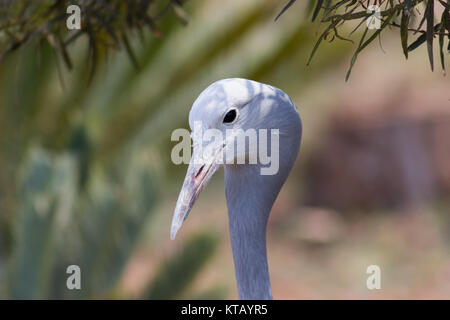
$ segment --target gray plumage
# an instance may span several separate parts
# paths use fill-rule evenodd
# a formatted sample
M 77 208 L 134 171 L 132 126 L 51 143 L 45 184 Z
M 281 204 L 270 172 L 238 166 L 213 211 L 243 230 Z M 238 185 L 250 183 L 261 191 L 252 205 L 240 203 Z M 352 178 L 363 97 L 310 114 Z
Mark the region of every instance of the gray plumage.
M 302 130 L 300 117 L 292 100 L 281 90 L 268 85 L 249 80 L 236 78 L 217 81 L 204 90 L 193 104 L 189 117 L 189 121 L 192 131 L 196 121 L 201 121 L 203 129 L 217 129 L 224 133 L 227 128 L 234 133 L 222 143 L 196 141 L 194 131 L 194 150 L 184 183 L 179 196 L 172 221 L 171 238 L 173 239 L 190 211 L 196 199 L 216 170 L 221 166 L 220 159 L 216 156 L 223 148 L 226 152 L 242 132 L 237 129 L 268 129 L 268 153 L 277 152 L 270 142 L 270 129 L 279 129 L 279 167 L 277 173 L 272 175 L 261 175 L 261 169 L 268 166 L 259 162 L 255 164 L 231 164 L 225 163 L 225 188 L 229 219 L 229 225 L 239 299 L 272 299 L 266 251 L 266 231 L 268 218 L 273 204 L 295 161 L 299 150 Z M 223 123 L 223 116 L 233 108 L 237 108 L 238 116 L 235 122 L 229 125 Z M 197 152 L 195 147 L 202 143 L 203 150 L 209 150 L 211 157 L 206 159 Z M 236 159 L 250 159 L 252 150 L 246 149 L 246 154 L 234 153 Z

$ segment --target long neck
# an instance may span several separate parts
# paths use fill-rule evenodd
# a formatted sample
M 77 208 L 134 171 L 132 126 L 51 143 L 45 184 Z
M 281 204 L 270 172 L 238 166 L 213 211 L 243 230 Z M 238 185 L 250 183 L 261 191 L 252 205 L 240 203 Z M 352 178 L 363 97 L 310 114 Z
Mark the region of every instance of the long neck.
M 238 165 L 236 166 L 226 166 L 225 171 L 226 195 L 229 217 L 229 229 L 234 261 L 236 279 L 239 299 L 272 299 L 266 251 L 266 227 L 271 208 L 285 179 L 280 180 L 278 176 L 265 176 L 260 174 L 258 165 Z

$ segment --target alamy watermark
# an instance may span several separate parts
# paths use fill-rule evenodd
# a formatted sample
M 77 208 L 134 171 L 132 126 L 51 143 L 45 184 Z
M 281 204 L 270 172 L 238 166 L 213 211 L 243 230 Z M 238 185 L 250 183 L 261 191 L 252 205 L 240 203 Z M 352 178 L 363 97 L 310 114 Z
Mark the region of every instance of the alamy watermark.
M 81 28 L 81 10 L 79 6 L 77 5 L 71 5 L 67 7 L 66 13 L 70 15 L 67 19 L 66 21 L 66 25 L 69 30 L 80 30 Z
M 381 11 L 379 6 L 377 5 L 371 5 L 367 8 L 366 12 L 373 15 L 367 17 L 366 24 L 368 29 L 380 29 L 381 27 Z
M 70 275 L 67 279 L 66 281 L 66 285 L 67 289 L 72 290 L 81 290 L 81 270 L 79 266 L 77 265 L 71 265 L 67 267 L 66 272 L 66 273 Z
M 372 290 L 377 289 L 381 289 L 381 268 L 377 265 L 371 265 L 367 267 L 366 272 L 366 273 L 371 275 L 367 277 L 366 284 L 367 289 Z
M 238 129 L 234 128 L 226 129 L 225 132 L 212 128 L 204 129 L 201 121 L 195 121 L 192 137 L 190 132 L 186 129 L 181 128 L 174 130 L 171 136 L 171 141 L 179 141 L 173 148 L 171 154 L 171 159 L 174 164 L 189 164 L 192 155 L 194 164 L 202 165 L 206 163 L 227 164 L 261 164 L 260 175 L 275 175 L 279 169 L 279 129 Z M 191 154 L 192 139 L 194 143 L 194 155 Z

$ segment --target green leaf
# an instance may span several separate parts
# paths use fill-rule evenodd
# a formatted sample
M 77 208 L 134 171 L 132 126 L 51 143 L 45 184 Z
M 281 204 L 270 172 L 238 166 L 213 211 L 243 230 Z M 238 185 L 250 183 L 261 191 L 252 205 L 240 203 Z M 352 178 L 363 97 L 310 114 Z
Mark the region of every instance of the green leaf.
M 52 249 L 55 244 L 53 240 L 57 203 L 57 199 L 54 187 L 55 175 L 55 165 L 49 154 L 40 150 L 33 150 L 26 166 L 20 187 L 20 199 L 21 199 L 15 233 L 15 244 L 13 254 L 13 261 L 10 266 L 11 272 L 9 288 L 11 299 L 30 299 L 45 298 L 46 286 L 47 281 L 50 276 L 52 256 Z
M 306 64 L 309 65 L 317 50 L 320 44 L 326 35 L 333 29 L 334 29 L 337 24 L 338 24 L 339 20 L 335 20 L 335 21 L 331 23 L 319 37 L 315 44 Z
M 441 17 L 441 24 L 439 38 L 440 58 L 441 62 L 441 66 L 444 73 L 445 73 L 445 67 L 444 48 L 443 50 L 444 42 L 444 35 L 448 21 L 447 21 L 449 18 L 449 13 L 445 8 L 444 10 Z
M 138 70 L 139 69 L 139 65 L 137 61 L 136 56 L 126 34 L 124 32 L 122 35 L 122 40 L 125 47 L 127 53 L 130 59 L 130 60 L 135 68 L 136 69 Z
M 276 15 L 275 21 L 277 21 L 280 16 L 290 7 L 293 5 L 296 0 L 290 0 L 287 5 L 283 8 L 277 16 Z
M 426 33 L 424 33 L 418 37 L 413 43 L 408 46 L 408 52 L 410 52 L 414 50 L 424 43 L 427 39 L 427 37 Z M 437 32 L 439 29 L 441 24 L 439 23 L 434 26 L 434 32 Z
M 389 23 L 393 16 L 394 16 L 396 12 L 394 9 L 389 16 L 388 16 L 380 27 L 379 29 L 378 29 L 363 43 L 365 36 L 368 30 L 368 28 L 366 28 L 365 32 L 361 38 L 360 43 L 351 60 L 351 63 L 348 71 L 347 72 L 345 80 L 348 81 L 351 71 L 359 53 L 373 41 Z
M 66 45 L 65 44 L 62 39 L 60 35 L 58 35 L 57 40 L 58 38 L 58 42 L 63 59 L 64 62 L 69 70 L 72 70 L 73 68 L 73 64 L 69 54 L 67 51 Z
M 324 0 L 318 0 L 315 8 L 313 14 L 312 19 L 313 23 L 316 18 L 322 6 Z
M 171 1 L 171 5 L 176 15 L 180 21 L 183 25 L 187 25 L 189 21 L 188 15 L 187 14 L 182 7 L 177 1 Z
M 408 38 L 408 29 L 410 17 L 411 4 L 411 0 L 407 0 L 406 2 L 405 0 L 405 6 L 403 7 L 401 21 L 400 28 L 401 42 L 403 51 L 406 58 L 407 60 L 408 56 L 408 44 L 407 46 Z
M 359 55 L 361 45 L 363 42 L 369 29 L 367 27 L 364 31 L 363 35 L 362 35 L 357 49 L 353 55 L 351 59 L 350 66 L 349 70 L 347 71 L 346 78 L 345 78 L 347 82 L 354 64 L 356 61 L 358 53 Z
M 433 43 L 434 27 L 433 29 L 434 21 L 434 2 L 433 0 L 429 0 L 427 4 L 426 11 L 425 16 L 426 14 L 427 26 L 426 33 L 427 49 L 431 68 L 432 72 L 434 68 L 433 55 Z

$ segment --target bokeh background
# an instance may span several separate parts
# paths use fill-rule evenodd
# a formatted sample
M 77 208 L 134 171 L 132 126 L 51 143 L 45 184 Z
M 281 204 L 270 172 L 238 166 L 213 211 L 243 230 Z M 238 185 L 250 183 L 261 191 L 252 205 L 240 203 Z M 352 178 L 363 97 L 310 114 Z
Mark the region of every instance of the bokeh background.
M 310 66 L 305 66 L 318 35 L 319 25 L 312 22 L 301 1 L 292 6 L 276 23 L 273 19 L 285 3 L 267 0 L 188 0 L 183 7 L 190 22 L 183 26 L 172 10 L 161 21 L 162 37 L 146 32 L 129 37 L 140 67 L 136 70 L 124 49 L 99 62 L 94 78 L 88 85 L 85 51 L 87 41 L 81 37 L 70 49 L 75 68 L 67 70 L 48 45 L 23 48 L 0 63 L 0 298 L 175 299 L 237 299 L 223 182 L 223 169 L 217 173 L 201 195 L 175 241 L 168 239 L 174 205 L 185 174 L 186 165 L 174 166 L 170 159 L 172 130 L 187 126 L 188 112 L 197 95 L 209 84 L 221 78 L 243 77 L 274 85 L 288 93 L 298 107 L 303 121 L 303 139 L 299 157 L 273 208 L 268 226 L 268 255 L 274 299 L 311 299 L 450 298 L 450 80 L 439 69 L 430 72 L 425 45 L 404 58 L 397 29 L 388 30 L 360 54 L 347 83 L 345 77 L 355 46 L 339 39 L 322 43 Z M 82 267 L 82 290 L 66 289 L 66 267 L 74 263 Z M 381 267 L 381 290 L 366 289 L 367 267 L 374 264 Z

